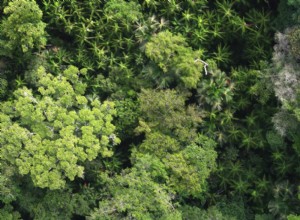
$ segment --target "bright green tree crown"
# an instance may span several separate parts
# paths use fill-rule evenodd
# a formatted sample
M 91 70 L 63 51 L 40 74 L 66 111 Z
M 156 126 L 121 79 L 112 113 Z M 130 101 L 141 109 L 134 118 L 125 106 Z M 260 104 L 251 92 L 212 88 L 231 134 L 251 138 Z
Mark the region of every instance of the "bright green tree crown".
M 79 80 L 79 74 L 86 74 L 86 70 L 80 70 L 74 66 L 70 66 L 60 74 L 56 76 L 49 74 L 42 66 L 36 71 L 38 96 L 29 89 L 24 87 L 15 91 L 13 100 L 1 104 L 0 123 L 1 132 L 0 137 L 1 150 L 0 155 L 3 160 L 7 160 L 19 168 L 19 173 L 24 175 L 29 173 L 35 185 L 44 188 L 56 189 L 61 188 L 65 185 L 66 179 L 72 180 L 76 177 L 83 177 L 84 173 L 84 168 L 82 162 L 95 159 L 100 154 L 104 157 L 112 156 L 113 153 L 109 146 L 119 143 L 119 139 L 113 134 L 115 128 L 111 123 L 114 113 L 115 115 L 114 103 L 105 101 L 102 105 L 98 99 L 89 100 L 84 96 L 86 85 Z

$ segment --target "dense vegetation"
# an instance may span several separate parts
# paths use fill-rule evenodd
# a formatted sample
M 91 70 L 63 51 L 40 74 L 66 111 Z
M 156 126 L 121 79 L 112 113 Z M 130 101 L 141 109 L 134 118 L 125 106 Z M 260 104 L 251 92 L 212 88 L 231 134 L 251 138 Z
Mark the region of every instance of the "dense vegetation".
M 129 0 L 1 0 L 0 8 L 0 219 L 63 219 L 100 219 L 223 220 L 245 220 L 300 219 L 300 127 L 300 2 L 296 0 Z

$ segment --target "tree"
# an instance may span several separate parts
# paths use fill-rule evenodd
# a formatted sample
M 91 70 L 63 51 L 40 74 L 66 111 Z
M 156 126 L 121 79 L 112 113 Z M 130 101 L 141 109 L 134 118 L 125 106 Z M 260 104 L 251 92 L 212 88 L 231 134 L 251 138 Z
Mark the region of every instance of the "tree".
M 173 84 L 182 86 L 188 88 L 195 88 L 201 76 L 203 69 L 203 63 L 199 61 L 201 53 L 192 50 L 188 45 L 183 36 L 179 35 L 174 35 L 168 31 L 164 31 L 153 36 L 150 40 L 146 45 L 145 52 L 147 57 L 157 65 L 161 71 L 159 72 L 155 72 L 152 74 L 146 72 L 147 77 L 154 79 L 158 87 L 169 87 Z M 165 81 L 165 85 L 161 84 Z
M 185 107 L 185 96 L 179 93 L 175 90 L 149 90 L 143 89 L 139 96 L 141 116 L 139 120 L 141 125 L 135 130 L 138 132 L 161 131 L 162 133 L 177 136 L 178 140 L 186 141 L 193 140 L 197 136 L 196 129 L 199 124 L 202 120 L 201 115 L 201 111 L 194 106 Z
M 22 210 L 26 210 L 30 215 L 31 219 L 42 220 L 65 219 L 71 219 L 75 215 L 86 216 L 92 211 L 92 207 L 96 205 L 96 198 L 97 194 L 93 188 L 87 186 L 83 186 L 79 188 L 75 192 L 70 185 L 63 189 L 58 190 L 42 189 L 37 188 L 28 182 L 23 182 L 24 185 L 20 188 L 20 195 L 17 201 Z
M 197 88 L 197 96 L 199 97 L 199 101 L 198 103 L 204 108 L 208 106 L 211 108 L 208 108 L 214 110 L 216 109 L 220 111 L 223 107 L 224 106 L 232 101 L 233 95 L 234 86 L 233 83 L 230 83 L 230 79 L 226 75 L 226 74 L 217 68 L 216 63 L 212 62 L 212 60 L 208 60 L 210 76 L 204 78 L 198 83 Z
M 127 2 L 123 0 L 110 0 L 105 4 L 104 13 L 106 13 L 107 20 L 112 19 L 116 21 L 125 21 L 131 23 L 137 21 L 140 17 L 141 19 L 142 15 L 140 5 L 134 2 Z
M 79 75 L 86 74 L 86 69 L 80 70 L 74 66 L 70 66 L 61 73 L 56 76 L 46 72 L 45 68 L 41 67 L 35 72 L 36 82 L 36 92 L 30 89 L 25 87 L 19 89 L 14 92 L 14 98 L 10 101 L 1 103 L 0 122 L 0 127 L 1 159 L 8 162 L 13 165 L 18 167 L 19 173 L 23 175 L 30 174 L 32 180 L 36 186 L 43 188 L 48 187 L 51 189 L 56 189 L 63 188 L 66 182 L 66 178 L 73 181 L 75 177 L 84 177 L 84 171 L 83 163 L 87 160 L 91 161 L 101 154 L 102 157 L 110 157 L 113 153 L 111 147 L 120 141 L 113 133 L 115 128 L 111 123 L 112 117 L 115 113 L 114 107 L 114 103 L 106 101 L 102 105 L 98 99 L 89 100 L 84 96 L 86 85 L 79 80 Z
M 6 96 L 8 84 L 6 77 L 2 74 L 0 74 L 0 99 L 2 99 Z
M 181 214 L 175 208 L 175 204 L 172 204 L 173 197 L 172 192 L 167 190 L 165 186 L 154 182 L 146 171 L 133 168 L 130 170 L 125 170 L 119 175 L 110 177 L 106 174 L 101 175 L 101 182 L 105 184 L 102 188 L 105 192 L 106 196 L 102 198 L 99 204 L 99 208 L 96 208 L 87 219 L 91 220 L 102 219 L 132 219 L 143 220 L 160 219 L 181 220 Z
M 274 167 L 276 174 L 279 178 L 273 190 L 273 194 L 274 198 L 269 202 L 268 207 L 273 216 L 280 218 L 287 218 L 289 213 L 299 213 L 299 198 L 296 198 L 295 188 L 299 183 L 292 178 L 289 178 L 289 174 L 294 174 L 298 172 L 299 149 L 300 103 L 300 95 L 299 90 L 300 76 L 299 72 L 300 68 L 299 63 L 299 54 L 298 50 L 300 41 L 299 27 L 287 27 L 283 33 L 276 33 L 276 44 L 274 48 L 272 64 L 267 76 L 269 76 L 274 89 L 275 94 L 281 105 L 273 118 L 274 127 L 277 132 L 278 137 L 276 137 L 276 133 L 269 133 L 268 141 L 273 151 L 272 154 L 272 158 L 274 162 Z M 288 1 L 290 3 L 297 1 Z
M 289 215 L 288 214 L 287 219 L 290 220 L 300 220 L 300 216 L 296 215 L 291 215 L 293 214 Z
M 20 213 L 17 212 L 13 210 L 13 207 L 9 205 L 7 205 L 1 208 L 0 209 L 0 218 L 2 219 L 13 220 L 17 220 L 21 219 Z
M 21 57 L 26 54 L 31 54 L 33 51 L 38 50 L 44 47 L 46 43 L 46 34 L 45 30 L 46 24 L 42 20 L 42 12 L 36 2 L 32 0 L 14 0 L 10 2 L 8 6 L 4 8 L 4 14 L 8 16 L 7 18 L 4 18 L 0 26 L 1 31 L 0 36 L 0 46 L 1 50 L 0 55 L 6 56 L 12 58 Z
M 135 167 L 139 170 L 144 170 L 151 175 L 153 179 L 160 183 L 166 184 L 170 190 L 177 192 L 179 196 L 185 197 L 192 196 L 198 198 L 200 198 L 202 194 L 206 189 L 206 180 L 211 172 L 215 169 L 216 165 L 215 162 L 217 155 L 214 149 L 216 144 L 213 140 L 201 135 L 200 135 L 192 141 L 186 146 L 180 144 L 177 140 L 165 135 L 158 133 L 151 133 L 146 136 L 146 138 L 142 144 L 134 149 L 132 155 L 132 161 Z

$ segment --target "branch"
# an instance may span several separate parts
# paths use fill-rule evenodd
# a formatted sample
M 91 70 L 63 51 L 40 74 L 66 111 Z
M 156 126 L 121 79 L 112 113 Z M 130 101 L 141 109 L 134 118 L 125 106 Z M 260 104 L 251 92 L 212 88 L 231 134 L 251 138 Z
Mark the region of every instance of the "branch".
M 207 63 L 204 61 L 200 59 L 197 59 L 193 62 L 199 62 L 199 61 L 204 64 L 205 75 L 209 74 L 208 73 L 207 69 L 208 63 Z

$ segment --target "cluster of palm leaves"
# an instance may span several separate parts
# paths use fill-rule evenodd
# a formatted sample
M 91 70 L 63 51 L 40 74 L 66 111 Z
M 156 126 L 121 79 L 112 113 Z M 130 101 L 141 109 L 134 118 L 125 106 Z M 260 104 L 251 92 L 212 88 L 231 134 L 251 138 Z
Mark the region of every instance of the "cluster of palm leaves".
M 292 175 L 299 170 L 299 157 L 293 153 L 300 151 L 300 140 L 296 140 L 291 150 L 289 141 L 279 136 L 273 130 L 272 117 L 276 111 L 277 103 L 265 72 L 267 61 L 271 58 L 274 29 L 272 23 L 275 14 L 269 0 L 248 1 L 244 0 L 163 0 L 135 0 L 131 1 L 119 0 L 91 0 L 87 1 L 75 0 L 39 0 L 39 4 L 43 11 L 49 37 L 48 45 L 39 56 L 48 63 L 48 68 L 54 72 L 71 64 L 87 68 L 89 72 L 81 79 L 89 85 L 87 89 L 91 100 L 97 96 L 114 100 L 118 114 L 114 121 L 119 135 L 123 141 L 115 156 L 97 165 L 92 162 L 87 164 L 87 179 L 96 184 L 98 180 L 90 174 L 104 168 L 113 173 L 119 172 L 124 167 L 130 166 L 130 151 L 133 145 L 139 146 L 145 137 L 137 132 L 138 120 L 141 116 L 139 94 L 144 88 L 160 92 L 172 89 L 181 94 L 187 108 L 195 109 L 202 119 L 196 122 L 197 131 L 215 140 L 218 144 L 218 168 L 210 177 L 205 199 L 183 198 L 177 202 L 184 205 L 197 205 L 201 208 L 220 204 L 221 200 L 241 201 L 251 212 L 271 214 L 271 218 L 285 218 L 287 214 L 299 211 L 297 207 L 296 188 L 298 175 Z M 15 79 L 16 87 L 21 87 L 25 84 L 22 76 Z M 295 30 L 294 54 L 297 50 L 299 30 Z M 161 36 L 173 41 L 158 45 Z M 192 75 L 192 84 L 188 84 L 182 76 Z M 187 74 L 188 70 L 193 70 L 195 74 Z M 0 7 L 4 7 L 8 1 L 4 1 Z M 171 54 L 165 54 L 167 49 Z
M 95 93 L 99 92 L 119 98 L 141 87 L 145 87 L 162 85 L 161 77 L 156 77 L 160 70 L 153 66 L 145 54 L 145 46 L 153 36 L 164 30 L 169 30 L 175 34 L 181 34 L 192 48 L 199 51 L 203 59 L 210 59 L 220 67 L 228 72 L 227 74 L 215 69 L 202 79 L 197 86 L 196 98 L 199 106 L 205 109 L 205 122 L 201 127 L 202 131 L 216 139 L 224 151 L 220 157 L 220 166 L 216 176 L 218 183 L 218 188 L 232 196 L 246 196 L 248 202 L 253 203 L 257 207 L 263 207 L 262 212 L 267 209 L 264 198 L 271 198 L 270 187 L 273 178 L 279 173 L 286 176 L 289 166 L 278 159 L 282 152 L 272 151 L 268 161 L 263 161 L 261 155 L 270 151 L 267 149 L 266 131 L 272 127 L 270 118 L 272 110 L 272 99 L 262 104 L 258 99 L 262 94 L 256 84 L 262 78 L 259 61 L 270 59 L 273 30 L 270 25 L 272 18 L 268 1 L 258 1 L 254 2 L 222 0 L 214 1 L 182 1 L 174 0 L 166 1 L 146 0 L 126 2 L 122 0 L 101 1 L 97 0 L 85 1 L 71 0 L 61 1 L 53 0 L 51 1 L 41 1 L 49 24 L 49 32 L 61 37 L 52 44 L 58 43 L 58 50 L 49 52 L 53 55 L 52 61 L 59 66 L 65 64 L 76 63 L 88 68 L 93 74 L 86 79 L 93 87 Z M 268 164 L 275 162 L 274 175 L 268 175 L 269 170 L 258 170 Z M 156 81 L 153 85 L 145 82 L 145 73 Z M 120 102 L 122 108 L 134 101 L 130 98 L 127 104 Z M 163 84 L 163 89 L 173 85 Z M 133 83 L 133 78 L 138 79 Z M 230 70 L 233 65 L 235 69 Z

